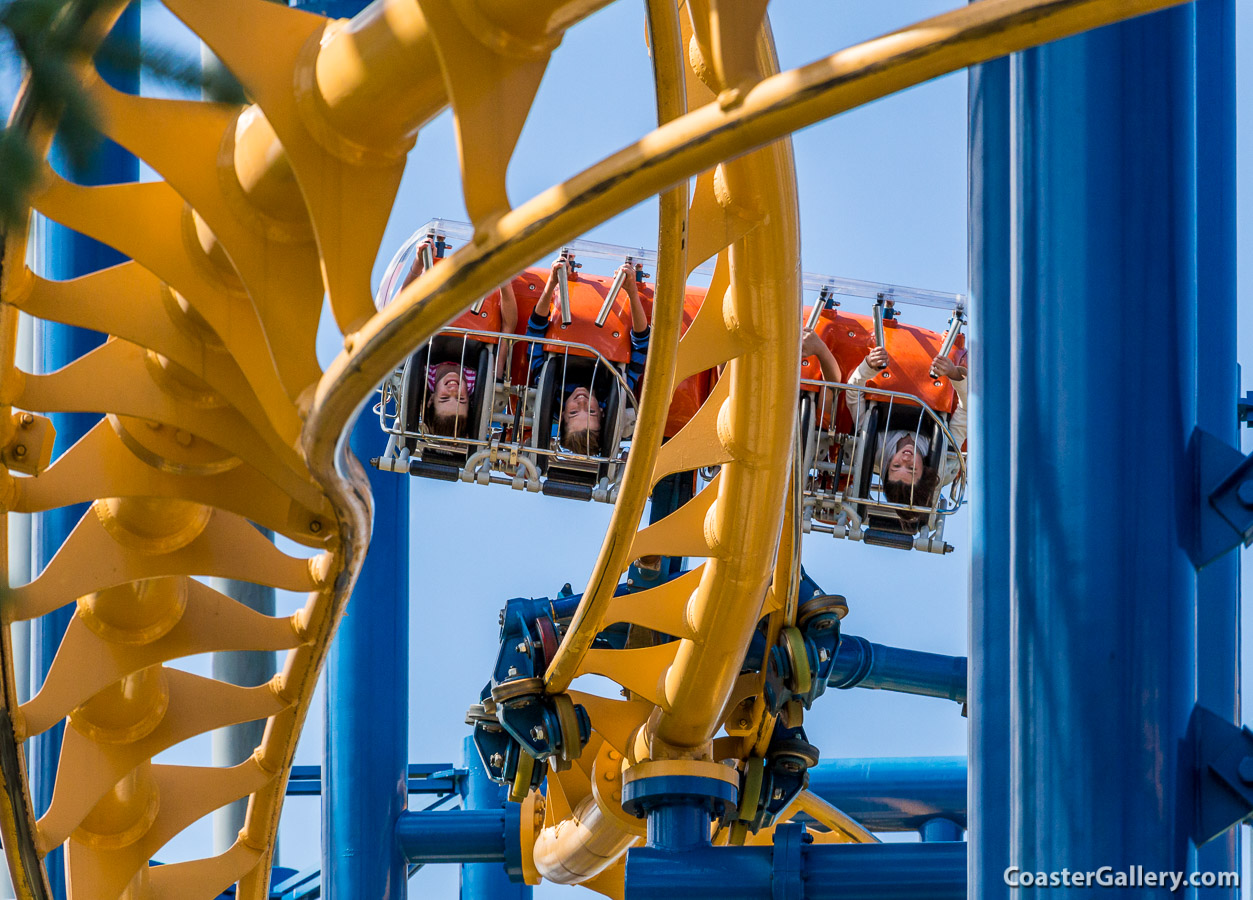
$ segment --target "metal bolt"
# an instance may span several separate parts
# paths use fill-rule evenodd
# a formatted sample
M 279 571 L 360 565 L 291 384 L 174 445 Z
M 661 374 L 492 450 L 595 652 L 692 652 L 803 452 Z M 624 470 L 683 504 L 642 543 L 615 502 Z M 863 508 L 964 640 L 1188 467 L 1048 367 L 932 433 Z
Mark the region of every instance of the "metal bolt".
M 519 653 L 525 654 L 529 654 L 529 647 L 528 642 L 524 641 L 520 641 L 515 647 L 515 651 Z
M 611 782 L 615 780 L 616 772 L 612 769 L 605 771 L 604 776 L 605 780 Z
M 618 338 L 620 336 L 620 332 L 616 331 L 612 333 L 614 338 Z
M 481 317 L 486 318 L 489 314 L 485 311 L 484 311 L 480 313 Z
M 782 800 L 784 795 L 782 788 L 775 788 L 772 795 L 772 799 L 776 800 Z
M 738 727 L 741 729 L 747 729 L 750 725 L 749 719 L 745 718 L 741 718 L 738 722 Z
M 1253 478 L 1249 478 L 1242 482 L 1236 489 L 1236 495 L 1238 499 L 1245 507 L 1253 509 Z
M 847 336 L 851 338 L 856 336 L 854 331 L 849 331 Z
M 309 531 L 315 534 L 320 532 L 322 528 L 322 524 L 319 520 L 315 519 L 310 522 L 309 527 Z
M 799 772 L 800 768 L 799 764 L 792 762 L 787 762 L 783 764 L 784 770 L 790 773 L 794 773 Z
M 617 761 L 621 759 L 621 755 L 615 750 L 611 749 L 607 751 L 607 756 L 610 761 Z
M 616 790 L 612 792 L 612 799 L 617 802 L 621 803 L 621 792 Z
M 29 413 L 24 413 L 19 417 L 20 424 L 24 427 L 28 427 L 34 423 L 34 416 Z
M 534 741 L 543 741 L 546 737 L 545 729 L 540 725 L 534 725 L 530 731 L 530 735 Z
M 512 677 L 517 675 L 518 671 L 516 667 L 511 666 L 508 670 L 508 676 Z
M 188 432 L 179 428 L 174 434 L 175 441 L 183 447 L 189 447 L 193 441 L 193 436 Z
M 498 752 L 491 755 L 489 759 L 489 764 L 494 768 L 499 768 L 503 766 L 504 760 L 502 754 Z
M 829 658 L 829 654 L 826 648 L 819 648 L 818 657 L 820 662 L 826 662 Z
M 18 444 L 13 449 L 13 455 L 18 458 L 23 458 L 27 453 L 27 449 L 24 445 Z
M 1247 784 L 1253 784 L 1253 757 L 1246 756 L 1240 762 L 1238 766 L 1238 776 Z

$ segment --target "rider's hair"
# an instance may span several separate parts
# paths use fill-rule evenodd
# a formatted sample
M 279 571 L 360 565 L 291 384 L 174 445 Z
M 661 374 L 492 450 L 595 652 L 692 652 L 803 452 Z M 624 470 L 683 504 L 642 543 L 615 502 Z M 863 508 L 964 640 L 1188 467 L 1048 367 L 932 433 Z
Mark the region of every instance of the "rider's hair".
M 923 507 L 931 506 L 934 494 L 939 485 L 939 474 L 934 468 L 924 465 L 916 481 L 912 483 L 903 479 L 892 480 L 885 478 L 882 487 L 882 493 L 887 500 L 893 503 Z M 910 512 L 897 510 L 897 514 L 905 525 L 916 531 L 928 517 L 926 513 Z
M 437 435 L 453 437 L 455 436 L 466 437 L 466 423 L 463 416 L 456 413 L 447 414 L 437 412 L 434 408 L 434 395 L 427 399 L 426 412 L 423 418 L 423 423 L 428 431 Z
M 599 428 L 585 428 L 571 431 L 562 425 L 560 431 L 560 441 L 561 445 L 574 452 L 592 456 L 599 456 L 601 448 L 601 438 Z

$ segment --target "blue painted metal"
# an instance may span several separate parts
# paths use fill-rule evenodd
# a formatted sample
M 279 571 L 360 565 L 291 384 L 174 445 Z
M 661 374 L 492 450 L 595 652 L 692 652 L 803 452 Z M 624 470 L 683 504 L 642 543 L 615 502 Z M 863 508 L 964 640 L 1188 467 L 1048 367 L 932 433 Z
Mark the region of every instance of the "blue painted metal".
M 937 817 L 925 822 L 919 832 L 922 842 L 954 842 L 963 840 L 963 831 L 962 826 L 947 818 Z
M 622 807 L 629 813 L 647 819 L 647 847 L 672 852 L 677 852 L 709 845 L 711 821 L 720 818 L 735 807 L 738 797 L 738 787 L 725 781 L 700 775 L 658 775 L 626 781 L 622 791 Z
M 948 699 L 964 705 L 967 694 L 967 659 L 882 645 L 851 635 L 842 635 L 827 684 L 832 688 L 846 689 L 857 687 L 889 690 Z
M 303 10 L 332 18 L 351 18 L 359 13 L 369 4 L 360 0 L 292 0 L 289 5 Z
M 34 266 L 37 273 L 49 279 L 66 280 L 121 263 L 126 259 L 114 250 L 52 221 L 36 217 Z M 73 182 L 90 186 L 136 181 L 139 176 L 138 160 L 114 143 L 104 140 L 84 167 L 74 164 L 65 146 L 58 139 L 53 145 L 49 160 L 56 171 Z M 58 370 L 101 344 L 105 335 L 42 320 L 36 330 L 35 360 L 42 373 Z M 36 816 L 44 814 L 51 801 L 64 727 L 60 722 L 50 730 L 31 739 L 26 748 L 32 800 Z M 32 569 L 37 576 L 88 509 L 84 503 L 35 515 L 32 524 Z M 34 621 L 31 627 L 31 696 L 43 684 L 74 610 L 71 603 Z M 56 431 L 54 459 L 75 443 L 101 418 L 97 414 L 61 413 L 50 416 Z M 135 3 L 117 20 L 108 40 L 115 45 L 136 45 L 140 35 L 140 7 Z M 119 67 L 100 64 L 101 76 L 117 89 L 138 94 L 139 75 L 137 66 Z M 62 848 L 50 851 L 45 861 L 54 897 L 66 897 Z
M 521 882 L 520 807 L 516 804 L 506 804 L 507 789 L 491 780 L 475 747 L 473 737 L 467 736 L 463 743 L 463 758 L 466 774 L 459 784 L 463 808 L 467 812 L 487 811 L 507 814 L 505 819 L 504 850 L 501 860 L 488 863 L 465 863 L 460 867 L 460 900 L 530 900 L 533 892 L 531 887 Z
M 1015 124 L 1015 288 L 1006 309 L 1014 345 L 1008 369 L 984 374 L 1010 383 L 1010 402 L 985 414 L 1003 415 L 1015 438 L 1008 485 L 975 502 L 1007 517 L 1010 580 L 1008 633 L 977 634 L 1011 664 L 990 688 L 1007 690 L 1011 754 L 1010 862 L 1027 870 L 1122 868 L 1151 859 L 1159 869 L 1190 871 L 1191 762 L 1184 743 L 1196 685 L 1196 574 L 1185 550 L 1195 529 L 1196 499 L 1187 448 L 1196 423 L 1197 357 L 1194 7 L 1185 6 L 1133 20 L 1020 54 L 1013 62 Z M 971 316 L 1002 316 L 986 301 Z M 987 448 L 974 447 L 977 469 L 987 466 Z M 1169 889 L 1146 889 L 1137 896 L 1169 896 Z
M 628 850 L 624 891 L 630 900 L 682 897 L 686 900 L 781 900 L 902 900 L 966 900 L 966 845 L 961 842 L 816 845 L 797 840 L 796 829 L 784 829 L 786 843 L 781 847 L 762 846 L 690 848 L 681 854 L 642 846 Z M 776 860 L 786 866 L 776 873 Z M 798 882 L 803 885 L 803 893 L 795 892 Z M 794 861 L 799 848 L 799 865 Z
M 409 764 L 408 769 L 408 791 L 409 795 L 422 794 L 447 795 L 458 791 L 462 781 L 467 775 L 466 768 L 458 768 L 446 763 L 433 764 Z M 316 765 L 298 765 L 292 767 L 286 790 L 287 796 L 319 796 L 322 791 L 321 767 Z
M 970 571 L 968 722 L 970 766 L 969 809 L 969 875 L 971 900 L 1005 897 L 1009 893 L 1000 876 L 1010 859 L 1009 839 L 1011 807 L 1009 711 L 1005 677 L 1009 670 L 1009 555 L 1010 461 L 1013 455 L 1009 417 L 1011 381 L 1000 374 L 1008 372 L 1013 345 L 1010 311 L 1010 59 L 1001 59 L 969 69 L 968 130 L 968 208 L 970 288 L 969 365 L 971 388 L 968 445 L 970 456 L 970 524 L 972 554 Z
M 1197 104 L 1197 357 L 1197 381 L 1205 387 L 1196 393 L 1197 425 L 1232 446 L 1239 447 L 1239 423 L 1230 417 L 1230 396 L 1240 390 L 1236 351 L 1236 253 L 1235 0 L 1199 0 L 1196 4 L 1196 92 L 1204 101 Z M 1197 596 L 1197 703 L 1235 723 L 1240 723 L 1240 561 L 1237 553 L 1230 553 L 1197 573 Z M 1200 871 L 1235 871 L 1240 868 L 1239 829 L 1233 829 L 1198 850 L 1197 865 Z M 1236 888 L 1209 888 L 1197 892 L 1208 900 L 1236 898 Z
M 370 548 L 327 661 L 322 864 L 325 894 L 331 900 L 368 897 L 380 900 L 402 900 L 406 896 L 407 868 L 393 835 L 396 822 L 406 807 L 407 778 L 409 481 L 366 467 L 374 501 L 374 527 Z M 351 436 L 351 449 L 360 460 L 377 451 L 377 424 L 367 415 L 359 417 Z
M 503 864 L 506 859 L 506 848 L 511 838 L 517 843 L 519 806 L 513 803 L 509 807 L 496 809 L 404 812 L 395 823 L 396 842 L 404 859 L 415 864 L 478 863 Z
M 272 873 L 270 896 L 271 900 L 316 900 L 321 897 L 321 872 L 316 869 L 298 872 L 288 869 L 275 868 Z
M 967 822 L 967 783 L 966 760 L 962 757 L 920 757 L 893 759 L 840 759 L 823 761 L 809 770 L 809 790 L 840 809 L 873 831 L 913 831 L 921 829 L 927 820 L 939 817 L 947 818 L 965 827 Z

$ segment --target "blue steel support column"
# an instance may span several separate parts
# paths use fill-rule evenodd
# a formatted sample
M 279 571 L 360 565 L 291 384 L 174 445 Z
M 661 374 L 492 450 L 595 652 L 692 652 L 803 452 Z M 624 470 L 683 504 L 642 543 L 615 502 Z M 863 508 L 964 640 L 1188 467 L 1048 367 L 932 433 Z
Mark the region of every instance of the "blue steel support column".
M 460 900 L 530 900 L 533 892 L 531 886 L 511 881 L 504 865 L 498 862 L 462 864 L 460 868 Z M 471 736 L 467 736 L 463 743 L 463 758 L 467 773 L 461 787 L 463 809 L 467 811 L 489 810 L 500 811 L 504 806 L 507 791 L 488 777 Z M 520 838 L 515 829 L 515 835 L 505 835 L 506 845 L 510 839 L 516 844 Z M 506 817 L 505 827 L 516 824 L 514 818 Z
M 972 557 L 970 573 L 968 716 L 970 771 L 968 804 L 970 900 L 987 900 L 1008 895 L 1000 876 L 1009 860 L 1009 703 L 1004 687 L 1009 665 L 1009 462 L 1011 455 L 1009 404 L 1010 315 L 1010 59 L 1002 59 L 969 69 L 969 268 L 970 286 L 969 369 L 972 382 L 968 445 L 971 459 L 971 523 Z
M 409 478 L 382 472 L 366 466 L 374 501 L 374 537 L 327 661 L 322 862 L 324 896 L 331 900 L 350 900 L 367 897 L 379 900 L 404 900 L 408 873 L 393 830 L 407 800 L 407 783 Z M 360 460 L 377 454 L 383 440 L 375 419 L 367 413 L 360 416 L 351 435 L 351 449 Z
M 36 217 L 34 260 L 37 274 L 55 280 L 66 280 L 121 263 L 125 258 L 110 248 L 54 222 Z M 54 143 L 50 160 L 55 170 L 77 184 L 96 185 L 138 181 L 138 160 L 112 142 L 104 141 L 86 166 L 75 166 L 59 141 Z M 104 334 L 49 322 L 38 323 L 34 353 L 37 370 L 46 374 L 61 368 L 103 343 Z M 64 727 L 59 723 L 50 730 L 31 739 L 26 746 L 33 807 L 37 816 L 45 813 L 51 801 Z M 80 504 L 49 511 L 33 517 L 31 534 L 33 575 L 39 574 L 86 511 L 87 504 Z M 47 674 L 74 610 L 72 602 L 32 622 L 30 662 L 33 695 Z M 67 450 L 101 418 L 96 414 L 67 413 L 51 415 L 56 432 L 54 459 Z M 124 12 L 112 30 L 109 41 L 121 45 L 137 46 L 140 36 L 140 6 L 136 3 Z M 118 90 L 138 94 L 140 77 L 137 67 L 121 68 L 100 64 L 101 76 Z M 66 897 L 63 852 L 59 847 L 48 854 L 46 863 L 54 897 Z
M 1008 371 L 984 371 L 984 380 L 1006 378 L 1012 392 L 1009 407 L 985 413 L 1007 415 L 1014 443 L 1010 463 L 1011 494 L 976 501 L 994 512 L 1008 509 L 1011 592 L 1008 685 L 1012 804 L 1010 862 L 1030 871 L 1149 865 L 1162 870 L 1190 871 L 1191 779 L 1184 739 L 1194 698 L 1196 577 L 1186 550 L 1196 526 L 1194 486 L 1187 451 L 1196 421 L 1196 321 L 1194 8 L 1185 6 L 1122 23 L 1021 54 L 1013 60 L 1015 236 L 1010 319 L 1014 344 Z M 1144 888 L 1137 897 L 1171 897 L 1169 889 Z M 975 463 L 986 476 L 987 455 Z
M 1235 0 L 1200 0 L 1196 4 L 1196 33 L 1197 97 L 1205 99 L 1197 105 L 1197 254 L 1198 304 L 1197 327 L 1197 425 L 1234 447 L 1239 447 L 1239 430 L 1231 398 L 1239 394 L 1236 330 L 1235 109 Z M 1201 705 L 1239 725 L 1240 721 L 1240 554 L 1234 551 L 1197 573 L 1197 698 Z M 1235 871 L 1240 867 L 1239 828 L 1234 828 L 1198 850 L 1198 871 Z M 1204 898 L 1235 898 L 1237 888 L 1210 888 L 1197 891 Z

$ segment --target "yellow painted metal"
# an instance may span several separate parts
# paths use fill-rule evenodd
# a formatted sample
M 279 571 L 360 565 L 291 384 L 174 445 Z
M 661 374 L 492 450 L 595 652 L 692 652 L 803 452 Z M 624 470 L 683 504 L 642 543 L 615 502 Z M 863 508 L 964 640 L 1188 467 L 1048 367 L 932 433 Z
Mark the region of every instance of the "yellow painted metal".
M 673 389 L 686 283 L 690 271 L 686 249 L 688 227 L 686 182 L 661 195 L 659 211 L 658 242 L 659 250 L 649 352 L 645 363 L 644 394 L 632 439 L 631 450 L 605 540 L 564 641 L 545 676 L 547 691 L 561 691 L 567 689 L 601 625 L 618 583 L 634 555 L 632 541 L 655 477 L 651 477 L 657 462 Z M 669 122 L 687 110 L 679 76 L 683 68 L 678 12 L 669 0 L 650 0 L 648 22 L 656 86 L 656 100 L 659 123 Z
M 47 891 L 37 855 L 64 841 L 75 898 L 209 898 L 237 880 L 241 899 L 263 900 L 287 772 L 327 647 L 369 540 L 371 502 L 359 466 L 344 451 L 346 427 L 376 385 L 413 347 L 482 294 L 583 230 L 674 184 L 662 202 L 658 301 L 643 404 L 618 508 L 577 618 L 547 679 L 559 691 L 579 672 L 606 672 L 647 700 L 615 701 L 581 695 L 598 732 L 586 754 L 557 778 L 535 846 L 535 869 L 621 897 L 621 853 L 637 836 L 613 800 L 613 754 L 689 770 L 731 709 L 736 719 L 718 752 L 759 750 L 771 727 L 753 680 L 738 676 L 738 653 L 764 610 L 771 639 L 795 617 L 795 484 L 788 486 L 800 319 L 793 189 L 785 146 L 768 144 L 809 123 L 951 70 L 1169 4 L 1174 0 L 985 0 L 783 74 L 768 76 L 756 42 L 764 1 L 688 0 L 690 42 L 675 41 L 675 4 L 650 0 L 660 127 L 641 141 L 510 211 L 503 175 L 548 57 L 566 29 L 606 0 L 382 0 L 351 23 L 337 23 L 260 0 L 166 0 L 243 82 L 253 107 L 128 98 L 101 83 L 84 54 L 77 75 L 99 105 L 104 132 L 149 162 L 162 181 L 86 189 L 45 172 L 33 204 L 48 216 L 117 248 L 135 261 L 64 284 L 37 279 L 26 266 L 27 222 L 4 233 L 0 317 L 0 510 L 30 512 L 91 500 L 92 507 L 39 578 L 3 593 L 0 618 L 5 625 L 75 602 L 78 610 L 42 691 L 19 709 L 11 664 L 0 671 L 8 727 L 0 727 L 5 791 L 0 791 L 0 835 L 21 899 Z M 373 313 L 368 277 L 415 130 L 451 101 L 476 239 L 407 288 L 382 314 Z M 18 313 L 95 329 L 115 339 L 58 373 L 35 375 L 14 370 Z M 207 730 L 251 718 L 267 718 L 266 736 L 249 763 L 213 772 L 152 765 L 153 753 Z M 149 870 L 146 861 L 187 824 L 241 795 L 251 799 L 239 841 L 224 855 Z M 162 666 L 192 653 L 247 648 L 288 649 L 283 671 L 270 685 L 241 690 Z M 17 745 L 63 719 L 70 720 L 51 810 L 35 824 Z M 723 464 L 719 477 L 681 511 L 637 533 L 644 494 L 663 471 L 696 464 Z M 222 575 L 309 592 L 307 605 L 290 620 L 256 617 L 187 576 Z M 624 604 L 610 595 L 626 562 L 648 552 L 708 558 L 698 573 Z M 660 426 L 674 381 L 725 363 L 717 393 L 670 450 L 659 452 Z M 629 651 L 586 651 L 606 616 L 679 635 L 675 644 Z M 84 440 L 49 465 L 50 430 L 38 414 L 73 409 L 108 414 Z M 683 273 L 716 253 L 720 259 L 706 304 L 676 349 Z M 325 292 L 346 348 L 326 374 L 319 373 L 313 344 Z M 104 35 L 124 3 L 67 5 L 89 48 Z M 24 89 L 12 122 L 45 154 L 54 122 L 35 121 Z M 254 522 L 323 553 L 310 560 L 284 555 L 255 532 Z M 805 798 L 816 818 L 838 830 L 840 817 Z M 689 210 L 681 186 L 699 174 Z M 12 660 L 9 632 L 1 628 L 2 659 Z

